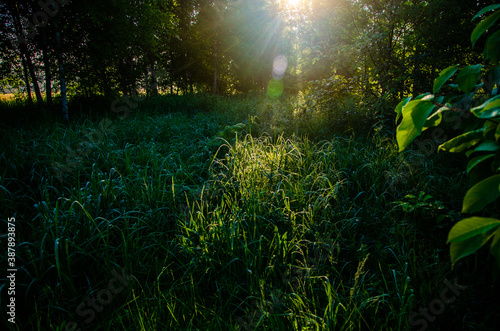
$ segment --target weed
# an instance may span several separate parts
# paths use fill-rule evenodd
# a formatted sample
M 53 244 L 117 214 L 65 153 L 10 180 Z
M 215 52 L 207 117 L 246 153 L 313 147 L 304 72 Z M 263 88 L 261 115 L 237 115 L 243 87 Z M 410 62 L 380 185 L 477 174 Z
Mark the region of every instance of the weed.
M 314 118 L 298 126 L 294 100 L 270 101 L 256 97 L 157 97 L 143 100 L 125 120 L 115 122 L 113 131 L 107 132 L 86 153 L 80 153 L 62 182 L 55 177 L 52 162 L 67 163 L 67 151 L 87 148 L 80 143 L 93 133 L 97 121 L 77 121 L 68 126 L 42 124 L 36 127 L 4 126 L 0 158 L 0 196 L 5 216 L 17 215 L 18 260 L 17 287 L 19 320 L 14 329 L 64 329 L 69 321 L 77 321 L 77 307 L 94 293 L 100 293 L 105 303 L 110 299 L 100 292 L 109 287 L 110 270 L 127 270 L 135 281 L 92 320 L 88 327 L 101 330 L 200 329 L 287 329 L 407 330 L 412 312 L 434 300 L 444 278 L 454 279 L 442 242 L 447 229 L 435 231 L 423 219 L 447 214 L 450 223 L 457 218 L 448 202 L 456 200 L 464 184 L 460 177 L 449 177 L 431 162 L 411 163 L 411 152 L 398 154 L 393 142 L 376 134 L 362 140 L 348 135 L 320 135 Z M 457 275 L 471 290 L 462 293 L 432 326 L 457 328 L 473 325 L 478 318 L 463 303 L 488 294 L 468 275 Z M 483 326 L 493 325 L 494 314 L 485 309 Z M 418 192 L 432 192 L 432 198 Z

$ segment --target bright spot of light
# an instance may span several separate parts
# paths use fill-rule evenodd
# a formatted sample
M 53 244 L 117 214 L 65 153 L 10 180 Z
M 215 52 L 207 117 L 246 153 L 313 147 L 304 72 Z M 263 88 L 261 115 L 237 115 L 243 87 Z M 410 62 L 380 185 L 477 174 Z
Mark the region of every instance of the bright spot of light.
M 277 79 L 271 79 L 271 80 L 268 84 L 267 91 L 267 95 L 272 98 L 278 98 L 282 95 L 284 88 L 284 84 L 281 80 Z
M 283 55 L 279 55 L 275 57 L 273 62 L 272 77 L 273 77 L 268 84 L 267 95 L 273 98 L 278 98 L 282 95 L 284 88 L 284 84 L 282 80 L 285 74 L 288 64 L 287 58 Z
M 286 3 L 288 7 L 297 7 L 301 1 L 302 0 L 285 0 L 285 4 Z
M 278 55 L 274 60 L 273 65 L 273 69 L 272 74 L 273 78 L 278 79 L 278 80 L 283 78 L 285 74 L 285 72 L 287 68 L 288 63 L 287 58 L 283 55 Z

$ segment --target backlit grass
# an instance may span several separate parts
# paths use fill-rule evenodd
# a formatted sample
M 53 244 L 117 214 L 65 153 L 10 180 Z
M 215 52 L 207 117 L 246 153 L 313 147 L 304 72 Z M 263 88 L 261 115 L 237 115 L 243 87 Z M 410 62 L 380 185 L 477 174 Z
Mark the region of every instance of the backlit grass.
M 439 155 L 424 162 L 415 162 L 416 151 L 399 154 L 392 138 L 368 133 L 361 139 L 345 135 L 331 135 L 322 139 L 305 128 L 314 122 L 294 124 L 293 103 L 212 97 L 208 99 L 176 100 L 180 113 L 158 99 L 147 99 L 122 122 L 110 116 L 109 122 L 82 120 L 68 126 L 4 127 L 0 160 L 0 198 L 2 202 L 2 224 L 15 214 L 17 225 L 17 324 L 10 329 L 64 330 L 71 321 L 84 330 L 252 330 L 257 329 L 296 330 L 408 330 L 410 315 L 440 296 L 445 278 L 469 287 L 432 322 L 432 329 L 483 328 L 495 323 L 495 314 L 484 298 L 491 295 L 485 285 L 490 276 L 478 258 L 467 259 L 452 272 L 445 240 L 448 230 L 457 218 L 466 184 L 460 161 Z M 108 292 L 117 273 L 127 275 L 128 281 L 113 283 L 120 293 Z M 3 286 L 1 307 L 5 310 L 6 290 Z M 92 298 L 100 298 L 105 304 L 90 305 Z
M 9 101 L 13 99 L 14 98 L 14 94 L 10 93 L 4 93 L 0 94 L 0 101 Z

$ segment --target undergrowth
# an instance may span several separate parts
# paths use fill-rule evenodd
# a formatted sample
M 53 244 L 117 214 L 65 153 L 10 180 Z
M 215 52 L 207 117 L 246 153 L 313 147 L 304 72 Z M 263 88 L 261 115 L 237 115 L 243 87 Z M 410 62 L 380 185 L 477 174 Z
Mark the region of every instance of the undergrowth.
M 463 160 L 440 156 L 422 159 L 415 150 L 399 154 L 394 141 L 378 132 L 364 133 L 351 130 L 336 133 L 325 123 L 297 119 L 302 114 L 295 101 L 271 102 L 256 98 L 209 97 L 205 100 L 176 100 L 179 111 L 160 97 L 143 100 L 121 121 L 111 116 L 106 120 L 75 120 L 69 127 L 60 124 L 2 127 L 2 152 L 0 156 L 0 190 L 2 225 L 10 217 L 16 217 L 17 263 L 16 291 L 17 323 L 7 325 L 14 330 L 67 330 L 77 325 L 83 330 L 243 330 L 266 329 L 289 330 L 409 330 L 410 316 L 439 298 L 447 280 L 468 286 L 428 324 L 434 329 L 485 329 L 497 322 L 495 308 L 486 304 L 494 293 L 485 286 L 490 273 L 485 264 L 471 260 L 459 262 L 470 265 L 451 270 L 445 239 L 449 229 L 458 218 L 461 198 L 466 189 L 465 174 L 460 171 Z M 6 315 L 7 285 L 1 288 L 2 314 Z M 446 158 L 449 163 L 445 172 L 436 158 Z

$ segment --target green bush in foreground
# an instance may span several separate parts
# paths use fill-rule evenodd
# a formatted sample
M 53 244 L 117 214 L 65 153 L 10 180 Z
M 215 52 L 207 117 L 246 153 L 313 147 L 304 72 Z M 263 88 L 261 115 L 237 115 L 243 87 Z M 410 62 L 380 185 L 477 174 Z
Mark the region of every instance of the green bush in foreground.
M 484 53 L 494 66 L 490 68 L 481 76 L 484 65 L 470 65 L 460 69 L 456 78 L 457 84 L 451 85 L 460 94 L 437 96 L 435 95 L 443 86 L 459 69 L 459 65 L 454 65 L 442 71 L 434 83 L 433 93 L 422 94 L 413 100 L 406 98 L 396 107 L 397 122 L 402 116 L 402 120 L 397 129 L 397 139 L 400 151 L 404 150 L 422 132 L 440 124 L 448 113 L 453 112 L 472 116 L 462 116 L 465 124 L 460 128 L 464 133 L 448 140 L 442 129 L 435 130 L 432 135 L 446 141 L 439 146 L 439 151 L 458 153 L 464 152 L 470 160 L 467 165 L 467 171 L 473 180 L 473 185 L 467 192 L 463 201 L 462 213 L 477 214 L 491 203 L 497 201 L 500 196 L 500 143 L 500 96 L 498 90 L 500 79 L 500 30 L 491 33 L 486 42 Z M 460 259 L 474 253 L 490 241 L 490 252 L 495 258 L 500 267 L 500 220 L 496 217 L 484 217 L 479 215 L 464 219 L 453 226 L 449 233 L 447 243 L 451 243 L 450 250 L 453 265 Z M 470 36 L 473 46 L 481 36 L 497 22 L 500 17 L 500 5 L 496 4 L 485 8 L 475 15 L 474 19 L 487 13 L 493 11 L 478 24 Z M 483 82 L 478 84 L 481 77 Z

